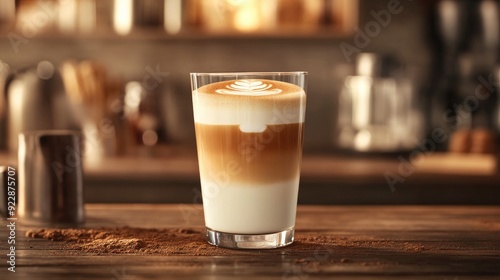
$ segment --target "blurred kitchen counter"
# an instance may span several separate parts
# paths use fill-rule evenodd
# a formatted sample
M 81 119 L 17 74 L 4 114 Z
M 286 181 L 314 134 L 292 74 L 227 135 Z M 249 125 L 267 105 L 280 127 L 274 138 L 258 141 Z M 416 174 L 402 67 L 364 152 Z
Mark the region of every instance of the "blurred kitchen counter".
M 305 153 L 303 159 L 299 203 L 312 204 L 500 204 L 500 186 L 499 157 L 495 155 L 457 155 L 442 153 L 436 153 L 426 156 L 405 154 L 361 156 L 357 155 L 321 154 Z M 172 148 L 160 152 L 142 151 L 135 156 L 109 158 L 91 163 L 87 162 L 85 166 L 85 194 L 87 202 L 106 203 L 146 202 L 151 203 L 175 203 L 198 202 L 200 189 L 199 184 L 198 165 L 196 155 L 192 150 Z M 0 154 L 0 165 L 15 164 L 15 158 Z

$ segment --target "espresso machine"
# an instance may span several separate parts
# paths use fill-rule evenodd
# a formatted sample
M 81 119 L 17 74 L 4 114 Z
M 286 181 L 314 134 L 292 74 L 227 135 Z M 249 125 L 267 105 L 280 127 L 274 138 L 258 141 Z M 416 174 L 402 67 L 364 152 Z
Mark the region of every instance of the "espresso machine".
M 347 150 L 364 153 L 396 153 L 414 149 L 423 135 L 423 118 L 416 88 L 413 81 L 407 75 L 401 62 L 393 55 L 373 53 L 361 53 L 356 56 L 355 70 L 353 75 L 345 78 L 339 100 L 339 135 L 338 144 L 343 150 Z
M 19 71 L 13 76 L 7 87 L 6 103 L 7 116 L 7 142 L 8 150 L 12 153 L 16 153 L 18 145 L 18 137 L 19 133 L 28 131 L 43 130 L 65 129 L 72 130 L 80 130 L 79 122 L 73 112 L 66 94 L 64 88 L 60 74 L 53 64 L 47 61 L 41 61 L 37 65 L 26 68 Z
M 498 133 L 500 129 L 496 116 L 498 111 L 498 100 L 497 96 L 498 80 L 499 57 L 498 53 L 500 21 L 499 2 L 491 0 L 476 1 L 443 0 L 429 3 L 427 26 L 428 41 L 432 51 L 432 66 L 429 72 L 430 83 L 425 90 L 427 103 L 426 107 L 430 109 L 427 125 L 429 131 L 435 128 L 442 128 L 452 140 L 456 131 L 480 129 Z M 439 149 L 446 150 L 449 143 L 444 143 Z

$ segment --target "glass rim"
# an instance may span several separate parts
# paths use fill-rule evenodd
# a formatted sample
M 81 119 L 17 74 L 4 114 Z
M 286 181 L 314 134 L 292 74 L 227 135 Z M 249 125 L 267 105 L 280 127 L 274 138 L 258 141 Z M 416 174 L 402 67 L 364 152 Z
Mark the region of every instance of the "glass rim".
M 203 76 L 235 76 L 242 75 L 240 76 L 249 75 L 247 76 L 254 75 L 256 76 L 259 75 L 263 76 L 270 75 L 295 76 L 305 75 L 309 75 L 307 71 L 271 71 L 269 72 L 191 72 L 190 75 L 198 77 Z

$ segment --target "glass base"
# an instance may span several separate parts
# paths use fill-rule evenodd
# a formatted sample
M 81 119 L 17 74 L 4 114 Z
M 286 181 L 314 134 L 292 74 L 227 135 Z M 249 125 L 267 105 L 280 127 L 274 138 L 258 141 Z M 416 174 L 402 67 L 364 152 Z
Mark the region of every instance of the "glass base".
M 221 247 L 235 249 L 272 249 L 290 245 L 294 240 L 294 227 L 275 233 L 261 234 L 235 234 L 216 231 L 207 227 L 207 240 L 209 244 Z

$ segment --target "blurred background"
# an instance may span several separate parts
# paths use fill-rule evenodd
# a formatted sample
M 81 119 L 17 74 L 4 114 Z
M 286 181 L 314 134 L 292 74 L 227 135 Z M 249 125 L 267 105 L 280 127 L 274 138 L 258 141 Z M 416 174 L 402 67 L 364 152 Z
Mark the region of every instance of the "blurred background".
M 78 129 L 84 134 L 85 202 L 200 202 L 200 196 L 189 77 L 189 72 L 264 71 L 309 71 L 304 153 L 299 203 L 320 204 L 500 204 L 499 148 L 500 114 L 499 83 L 500 5 L 499 1 L 427 0 L 151 0 L 2 0 L 0 4 L 0 165 L 15 164 L 18 132 L 45 129 Z

